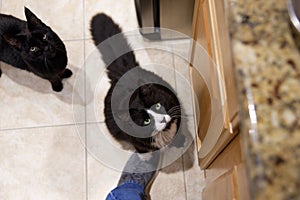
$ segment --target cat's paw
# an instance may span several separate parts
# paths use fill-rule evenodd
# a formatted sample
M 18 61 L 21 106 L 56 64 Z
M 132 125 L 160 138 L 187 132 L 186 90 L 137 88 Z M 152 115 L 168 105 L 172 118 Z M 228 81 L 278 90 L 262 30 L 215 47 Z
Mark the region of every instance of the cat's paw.
M 53 91 L 58 92 L 62 91 L 63 87 L 63 85 L 61 81 L 57 81 L 55 82 L 51 82 L 52 87 Z
M 71 70 L 67 69 L 66 68 L 62 74 L 61 75 L 62 80 L 63 78 L 67 78 L 71 77 L 73 73 L 72 72 Z

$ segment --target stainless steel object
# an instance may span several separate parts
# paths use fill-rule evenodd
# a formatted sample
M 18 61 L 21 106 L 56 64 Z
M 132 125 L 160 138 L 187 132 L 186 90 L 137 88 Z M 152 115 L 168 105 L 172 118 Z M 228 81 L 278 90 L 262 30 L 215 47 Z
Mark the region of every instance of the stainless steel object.
M 176 39 L 184 37 L 190 37 L 192 33 L 192 23 L 194 7 L 195 0 L 135 0 L 135 5 L 141 34 L 149 39 Z M 175 31 L 175 32 L 168 31 L 163 29 L 169 29 Z M 178 31 L 178 34 L 174 33 Z
M 292 23 L 299 33 L 300 33 L 300 0 L 287 0 L 287 2 L 288 12 Z

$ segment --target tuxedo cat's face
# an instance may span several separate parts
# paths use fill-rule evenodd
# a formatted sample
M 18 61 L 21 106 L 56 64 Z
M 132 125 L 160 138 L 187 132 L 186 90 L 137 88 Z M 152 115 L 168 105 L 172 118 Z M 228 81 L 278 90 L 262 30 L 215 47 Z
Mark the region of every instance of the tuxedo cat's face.
M 24 61 L 28 66 L 29 70 L 38 75 L 47 79 L 54 79 L 60 75 L 66 67 L 67 63 L 67 55 L 65 47 L 63 43 L 55 32 L 52 31 L 51 28 L 46 25 L 32 13 L 29 9 L 25 8 L 25 13 L 27 21 L 27 27 L 24 32 L 19 33 L 14 36 L 6 36 L 6 41 L 18 51 L 20 52 L 22 57 Z
M 174 93 L 169 89 L 161 85 L 153 84 L 147 84 L 142 86 L 135 91 L 131 97 L 130 102 L 130 107 L 129 111 L 131 118 L 135 123 L 136 125 L 144 127 L 147 133 L 146 134 L 154 138 L 157 134 L 172 134 L 172 138 L 176 133 L 177 129 L 175 128 L 172 133 L 169 133 L 173 123 L 177 123 L 176 119 L 180 117 L 180 112 L 177 108 L 179 107 L 179 103 Z
M 153 136 L 162 131 L 166 128 L 168 123 L 171 121 L 171 117 L 166 111 L 162 105 L 158 102 L 149 108 L 146 107 L 141 104 L 138 108 L 131 108 L 129 111 L 132 119 L 135 123 L 136 125 L 141 126 L 146 128 L 147 129 L 143 129 L 147 131 L 147 135 L 152 136 Z
M 154 108 L 146 109 L 147 114 L 148 112 L 149 117 L 147 117 L 144 121 L 143 125 L 148 125 L 152 123 L 154 129 L 154 133 L 161 131 L 165 129 L 167 124 L 171 121 L 171 117 L 165 110 L 161 105 L 162 104 L 158 103 L 153 106 L 152 107 Z

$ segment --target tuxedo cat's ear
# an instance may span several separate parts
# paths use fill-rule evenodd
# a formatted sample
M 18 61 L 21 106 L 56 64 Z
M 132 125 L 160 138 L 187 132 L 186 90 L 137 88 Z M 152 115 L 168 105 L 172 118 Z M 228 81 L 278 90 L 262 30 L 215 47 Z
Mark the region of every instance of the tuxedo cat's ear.
M 10 35 L 5 34 L 2 36 L 5 41 L 10 45 L 13 47 L 18 48 L 16 49 L 21 49 L 24 37 L 23 39 L 23 36 L 16 36 L 14 37 Z
M 142 95 L 147 95 L 151 89 L 152 88 L 152 84 L 145 84 L 139 87 L 139 94 Z
M 35 29 L 37 27 L 45 26 L 45 24 L 34 14 L 27 8 L 25 6 L 25 14 L 27 21 L 28 29 L 31 30 Z

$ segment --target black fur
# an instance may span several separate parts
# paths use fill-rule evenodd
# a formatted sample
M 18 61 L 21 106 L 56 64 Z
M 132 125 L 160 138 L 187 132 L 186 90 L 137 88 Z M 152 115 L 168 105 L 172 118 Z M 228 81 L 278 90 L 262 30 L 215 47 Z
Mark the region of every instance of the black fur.
M 57 34 L 52 31 L 50 27 L 46 25 L 27 8 L 25 8 L 25 14 L 27 21 L 24 21 L 10 15 L 0 14 L 0 60 L 15 67 L 31 72 L 41 77 L 50 81 L 54 91 L 61 91 L 63 88 L 62 79 L 70 77 L 72 74 L 71 70 L 66 69 L 67 63 L 67 54 L 65 46 Z M 1 69 L 0 74 L 1 76 Z
M 98 14 L 91 20 L 91 33 L 95 44 L 98 48 L 107 67 L 107 72 L 111 82 L 111 86 L 105 98 L 105 106 L 104 111 L 106 124 L 111 134 L 118 140 L 123 140 L 132 144 L 138 152 L 143 153 L 153 151 L 169 144 L 175 135 L 165 141 L 157 141 L 163 138 L 150 136 L 153 131 L 153 123 L 146 126 L 142 123 L 151 116 L 144 109 L 152 109 L 155 104 L 160 103 L 163 108 L 160 112 L 169 114 L 172 118 L 162 133 L 162 137 L 175 125 L 176 133 L 180 123 L 180 103 L 170 85 L 158 76 L 153 73 L 138 67 L 139 65 L 131 48 L 123 34 L 121 34 L 121 29 L 111 18 L 104 14 Z M 129 80 L 133 80 L 127 85 L 120 85 L 123 90 L 119 90 L 114 98 L 118 100 L 117 104 L 113 104 L 113 90 L 119 87 L 118 82 L 123 75 L 130 70 L 135 70 L 134 76 L 129 76 Z M 116 34 L 119 34 L 117 41 L 116 46 L 112 45 Z M 125 53 L 117 57 L 120 48 Z M 133 86 L 138 82 L 145 82 L 138 87 Z M 123 126 L 131 133 L 124 131 Z M 118 109 L 112 110 L 115 106 Z M 123 109 L 128 107 L 128 111 Z M 116 60 L 113 56 L 117 56 Z M 121 124 L 116 122 L 117 121 L 121 122 Z M 155 145 L 157 144 L 164 144 L 162 145 Z M 144 80 L 145 76 L 147 80 Z M 110 40 L 113 42 L 108 42 Z

